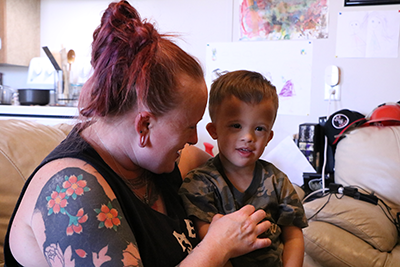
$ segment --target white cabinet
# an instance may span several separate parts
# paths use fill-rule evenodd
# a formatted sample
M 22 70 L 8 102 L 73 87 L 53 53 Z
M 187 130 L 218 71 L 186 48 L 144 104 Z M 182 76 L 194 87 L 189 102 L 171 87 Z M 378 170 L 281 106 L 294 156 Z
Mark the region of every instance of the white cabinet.
M 78 115 L 78 109 L 75 107 L 68 107 L 46 106 L 14 106 L 0 105 L 0 119 L 19 119 L 24 120 L 35 121 L 47 125 L 55 125 L 60 123 L 64 123 L 75 124 L 77 120 L 75 119 Z

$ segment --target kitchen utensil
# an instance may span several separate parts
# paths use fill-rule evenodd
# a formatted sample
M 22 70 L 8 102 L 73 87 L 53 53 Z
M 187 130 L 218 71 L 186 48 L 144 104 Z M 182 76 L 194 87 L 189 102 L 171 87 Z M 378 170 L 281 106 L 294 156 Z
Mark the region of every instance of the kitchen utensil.
M 18 89 L 19 97 L 19 101 L 21 105 L 46 105 L 49 103 L 50 97 L 50 90 L 40 89 Z
M 70 49 L 72 50 L 69 50 L 67 54 L 67 58 L 69 65 L 69 72 L 71 72 L 71 66 L 73 62 L 74 64 L 75 59 L 75 55 L 76 57 L 74 50 Z
M 59 51 L 61 60 L 61 68 L 65 73 L 68 69 L 68 64 L 67 53 L 66 48 L 62 47 L 63 48 Z
M 61 68 L 63 72 L 63 87 L 62 94 L 63 94 L 62 98 L 68 98 L 69 92 L 70 77 L 68 65 L 67 52 L 65 47 L 64 49 L 63 45 L 61 51 L 60 49 L 61 63 Z
M 47 46 L 43 46 L 45 47 L 42 47 L 47 56 L 50 60 L 56 71 L 61 70 L 61 69 L 54 57 L 50 51 Z

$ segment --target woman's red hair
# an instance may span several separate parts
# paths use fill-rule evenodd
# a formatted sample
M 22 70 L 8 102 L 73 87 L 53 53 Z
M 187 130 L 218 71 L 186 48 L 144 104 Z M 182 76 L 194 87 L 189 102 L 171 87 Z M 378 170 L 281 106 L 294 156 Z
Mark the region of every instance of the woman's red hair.
M 156 115 L 162 114 L 174 108 L 182 98 L 178 93 L 179 83 L 178 84 L 179 75 L 186 74 L 196 80 L 203 79 L 203 70 L 197 61 L 168 39 L 169 35 L 159 34 L 153 24 L 141 19 L 139 13 L 127 1 L 120 1 L 109 5 L 102 17 L 100 26 L 94 31 L 93 38 L 91 63 L 94 70 L 93 74 L 85 84 L 82 90 L 79 106 L 81 116 L 90 118 L 121 115 L 141 103 Z

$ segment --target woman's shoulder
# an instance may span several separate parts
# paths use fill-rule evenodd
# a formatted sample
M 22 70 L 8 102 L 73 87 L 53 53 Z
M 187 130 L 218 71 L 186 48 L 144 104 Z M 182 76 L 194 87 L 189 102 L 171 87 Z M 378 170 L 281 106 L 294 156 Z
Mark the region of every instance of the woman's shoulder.
M 83 160 L 74 158 L 63 158 L 54 160 L 43 165 L 34 175 L 23 197 L 14 221 L 25 227 L 25 232 L 31 231 L 37 239 L 45 241 L 41 250 L 46 251 L 54 246 L 69 247 L 74 251 L 78 248 L 85 255 L 89 255 L 95 243 L 100 242 L 98 237 L 94 238 L 105 229 L 113 231 L 106 231 L 109 236 L 101 237 L 102 244 L 106 250 L 108 243 L 112 241 L 119 246 L 116 252 L 119 256 L 121 251 L 126 248 L 126 238 L 132 244 L 137 244 L 130 229 L 126 224 L 121 206 L 110 186 L 104 178 L 94 167 Z M 88 235 L 94 239 L 87 240 Z
M 39 195 L 46 191 L 54 191 L 60 193 L 64 192 L 67 194 L 71 191 L 70 187 L 74 187 L 75 194 L 84 194 L 79 190 L 90 190 L 93 186 L 89 187 L 89 183 L 93 185 L 96 184 L 103 190 L 110 199 L 114 199 L 115 196 L 111 188 L 103 177 L 94 167 L 83 160 L 75 158 L 59 158 L 61 159 L 56 159 L 45 164 L 36 172 L 32 178 L 21 202 L 21 208 L 25 205 L 29 205 L 32 214 L 39 197 Z

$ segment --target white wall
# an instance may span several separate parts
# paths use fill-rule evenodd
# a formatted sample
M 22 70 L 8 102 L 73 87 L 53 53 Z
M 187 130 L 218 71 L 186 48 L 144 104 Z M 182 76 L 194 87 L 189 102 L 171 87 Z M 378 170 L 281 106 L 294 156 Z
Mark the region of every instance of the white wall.
M 142 17 L 156 23 L 158 30 L 163 33 L 177 33 L 182 37 L 176 42 L 184 49 L 204 62 L 205 58 L 205 46 L 207 42 L 214 41 L 231 41 L 232 35 L 231 30 L 232 26 L 232 9 L 233 5 L 231 0 L 204 0 L 200 1 L 190 0 L 131 0 L 130 3 L 138 10 Z M 77 56 L 90 56 L 90 46 L 94 29 L 99 25 L 102 13 L 112 1 L 108 0 L 41 0 L 41 45 L 46 45 L 55 50 L 60 49 L 62 45 L 68 49 L 75 49 Z
M 400 101 L 400 58 L 390 59 L 365 59 L 335 58 L 336 30 L 337 18 L 339 11 L 392 10 L 400 10 L 400 5 L 390 5 L 355 7 L 344 7 L 344 0 L 328 0 L 329 6 L 329 39 L 314 40 L 313 65 L 311 88 L 311 101 L 310 114 L 306 116 L 279 115 L 274 127 L 275 136 L 266 150 L 268 152 L 284 138 L 297 132 L 299 124 L 307 122 L 317 122 L 319 117 L 340 109 L 346 108 L 366 114 L 379 104 L 389 101 Z M 234 5 L 238 5 L 239 0 L 130 0 L 129 2 L 138 9 L 143 18 L 149 18 L 158 23 L 160 32 L 172 32 L 181 33 L 182 39 L 177 42 L 182 48 L 198 58 L 205 68 L 205 58 L 206 44 L 210 42 L 225 42 L 236 41 L 238 37 L 238 17 L 234 10 Z M 74 49 L 79 57 L 89 56 L 93 30 L 99 25 L 101 13 L 111 1 L 107 0 L 41 0 L 41 46 L 47 45 L 53 50 L 61 49 L 61 44 L 68 49 Z M 337 65 L 341 71 L 341 101 L 333 102 L 328 108 L 328 102 L 324 100 L 324 71 L 327 65 Z M 204 141 L 212 142 L 207 133 L 203 130 L 205 122 L 199 124 L 200 146 Z
M 359 7 L 344 7 L 344 0 L 329 0 L 329 39 L 319 39 L 314 41 L 313 61 L 311 91 L 311 110 L 309 116 L 288 116 L 282 115 L 277 118 L 275 128 L 277 139 L 283 138 L 292 133 L 297 131 L 298 124 L 306 122 L 318 122 L 318 117 L 335 111 L 346 108 L 358 111 L 364 114 L 368 114 L 378 105 L 384 102 L 396 102 L 400 100 L 400 58 L 388 59 L 375 59 L 335 58 L 336 44 L 336 40 L 337 20 L 339 12 L 346 11 L 389 10 L 400 10 L 400 5 L 361 6 Z M 326 66 L 333 64 L 339 66 L 341 73 L 340 79 L 341 93 L 341 101 L 330 102 L 332 106 L 328 107 L 328 102 L 324 100 L 324 73 Z
M 142 17 L 156 23 L 158 30 L 163 33 L 176 33 L 180 36 L 176 41 L 179 46 L 189 53 L 198 58 L 205 69 L 205 58 L 206 44 L 210 42 L 228 42 L 232 40 L 232 28 L 233 6 L 232 0 L 159 0 L 131 0 L 130 3 L 138 10 Z M 93 32 L 100 22 L 101 15 L 111 1 L 107 0 L 41 0 L 41 46 L 47 46 L 52 50 L 56 51 L 64 47 L 68 50 L 74 49 L 77 57 L 90 57 L 90 47 Z M 202 142 L 213 142 L 205 130 L 205 125 L 209 115 L 205 113 L 205 119 L 199 125 L 199 146 L 203 148 Z M 43 51 L 41 56 L 45 56 Z

